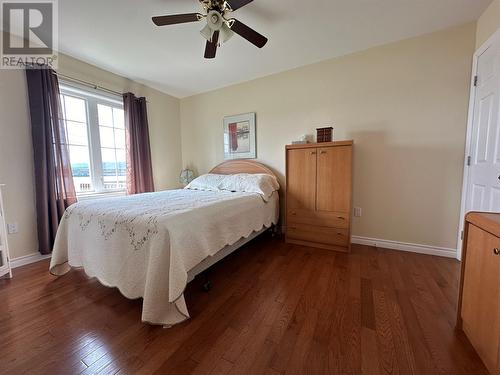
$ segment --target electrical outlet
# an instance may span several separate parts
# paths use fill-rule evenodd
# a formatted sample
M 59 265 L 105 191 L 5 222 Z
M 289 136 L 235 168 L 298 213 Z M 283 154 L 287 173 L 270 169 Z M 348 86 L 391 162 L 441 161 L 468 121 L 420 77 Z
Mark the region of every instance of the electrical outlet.
M 19 230 L 18 227 L 18 223 L 16 222 L 14 223 L 7 224 L 8 234 L 17 234 Z
M 354 210 L 354 216 L 357 217 L 361 217 L 362 215 L 362 208 L 358 207 L 355 207 Z

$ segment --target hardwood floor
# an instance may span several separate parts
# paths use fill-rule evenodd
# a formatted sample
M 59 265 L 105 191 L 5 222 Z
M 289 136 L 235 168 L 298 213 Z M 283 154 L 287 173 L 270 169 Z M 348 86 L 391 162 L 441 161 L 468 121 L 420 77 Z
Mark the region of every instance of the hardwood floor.
M 14 280 L 0 280 L 0 374 L 116 374 L 290 374 L 487 374 L 477 355 L 463 334 L 454 330 L 458 287 L 459 263 L 453 260 L 354 245 L 351 255 L 285 244 L 280 240 L 264 236 L 252 242 L 215 266 L 211 272 L 213 288 L 209 293 L 201 292 L 201 281 L 196 279 L 187 287 L 186 298 L 192 319 L 171 329 L 140 324 L 141 300 L 128 301 L 116 290 L 102 286 L 78 270 L 59 278 L 49 275 L 47 261 L 14 270 Z

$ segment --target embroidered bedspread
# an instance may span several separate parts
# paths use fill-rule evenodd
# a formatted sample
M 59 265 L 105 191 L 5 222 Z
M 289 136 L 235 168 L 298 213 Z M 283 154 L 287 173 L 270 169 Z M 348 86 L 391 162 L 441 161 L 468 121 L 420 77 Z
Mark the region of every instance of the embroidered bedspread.
M 183 294 L 190 270 L 206 258 L 214 255 L 227 245 L 235 244 L 238 240 L 277 222 L 279 213 L 278 193 L 274 193 L 267 204 L 260 195 L 251 193 L 201 191 L 181 189 L 122 197 L 81 201 L 69 207 L 61 221 L 56 238 L 49 271 L 58 276 L 65 274 L 72 267 L 82 267 L 87 275 L 98 278 L 103 285 L 118 288 L 125 297 L 132 299 L 143 297 L 142 321 L 154 324 L 173 325 L 181 322 L 189 317 Z

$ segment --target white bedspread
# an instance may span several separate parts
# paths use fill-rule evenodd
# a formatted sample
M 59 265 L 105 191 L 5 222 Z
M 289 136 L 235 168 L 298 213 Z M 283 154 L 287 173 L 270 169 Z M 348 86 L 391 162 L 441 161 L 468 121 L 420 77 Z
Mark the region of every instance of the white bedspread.
M 181 322 L 189 317 L 183 294 L 187 281 L 189 271 L 206 258 L 212 256 L 225 247 L 252 233 L 277 222 L 279 213 L 278 194 L 274 193 L 272 199 L 266 203 L 259 194 L 186 190 L 173 190 L 132 196 L 78 202 L 67 209 L 58 229 L 49 271 L 55 275 L 63 275 L 73 267 L 83 267 L 87 275 L 98 278 L 103 285 L 118 288 L 125 297 L 132 299 L 143 297 L 142 321 L 154 324 L 173 325 Z

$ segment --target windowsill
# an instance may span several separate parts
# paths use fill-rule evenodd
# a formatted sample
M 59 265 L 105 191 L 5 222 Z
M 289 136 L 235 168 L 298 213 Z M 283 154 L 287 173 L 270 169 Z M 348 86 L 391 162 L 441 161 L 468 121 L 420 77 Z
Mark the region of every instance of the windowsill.
M 111 191 L 113 192 L 93 193 L 81 194 L 77 194 L 77 200 L 79 201 L 83 201 L 90 200 L 107 198 L 114 197 L 126 196 L 126 191 Z

